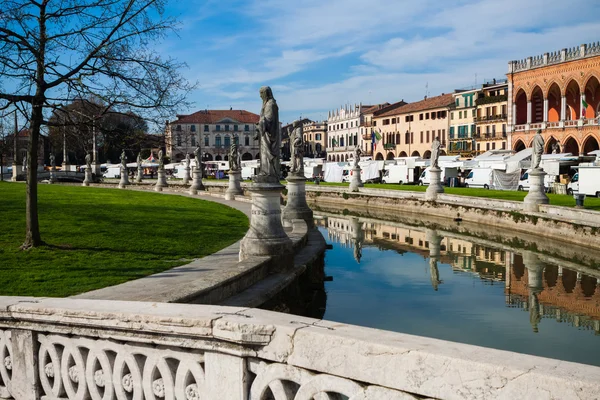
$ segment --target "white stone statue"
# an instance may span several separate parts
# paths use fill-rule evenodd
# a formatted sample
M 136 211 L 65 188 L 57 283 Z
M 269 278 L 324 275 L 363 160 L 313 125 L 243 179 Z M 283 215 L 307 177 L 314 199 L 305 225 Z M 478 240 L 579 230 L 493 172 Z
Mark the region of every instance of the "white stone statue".
M 185 168 L 190 168 L 190 164 L 191 162 L 189 153 L 186 153 L 185 160 Z
M 141 155 L 141 153 L 138 153 L 136 161 L 137 161 L 137 167 L 138 169 L 142 168 L 142 165 L 143 161 Z
M 23 158 L 23 162 L 22 167 L 23 165 L 23 170 L 25 170 L 27 166 L 27 154 L 24 154 Z
M 532 143 L 532 153 L 531 164 L 530 169 L 539 169 L 540 164 L 542 155 L 544 151 L 544 140 L 541 134 L 541 129 L 538 129 Z
M 120 157 L 121 163 L 121 170 L 125 172 L 127 171 L 127 158 L 125 152 L 125 150 L 123 150 Z
M 92 159 L 91 154 L 88 152 L 85 157 L 86 164 L 86 168 L 89 169 L 91 169 L 91 165 Z
M 51 152 L 49 157 L 52 170 L 55 170 L 56 168 L 56 164 L 55 157 L 53 153 L 52 154 Z
M 359 165 L 360 158 L 362 154 L 362 152 L 361 148 L 357 145 L 354 149 L 354 154 L 353 169 L 356 169 L 360 168 Z
M 229 162 L 229 166 L 231 171 L 240 171 L 241 167 L 241 161 L 237 143 L 234 142 L 230 147 Z
M 202 173 L 203 170 L 201 169 L 203 168 L 202 164 L 200 160 L 200 152 L 201 150 L 199 146 L 194 150 L 195 164 L 196 162 L 196 169 Z
M 431 154 L 431 168 L 439 168 L 439 158 L 441 146 L 441 144 L 438 137 L 435 137 L 435 138 L 432 143 Z
M 163 152 L 161 148 L 158 153 L 159 164 L 159 168 L 160 170 L 164 169 L 164 165 Z
M 293 129 L 290 135 L 292 162 L 290 173 L 298 175 L 304 175 L 304 165 L 303 160 L 304 152 L 303 129 L 301 121 L 299 120 L 293 122 Z
M 281 138 L 278 110 L 277 104 L 273 96 L 271 88 L 267 86 L 260 87 L 260 95 L 263 101 L 258 128 L 258 138 L 260 141 L 260 164 L 258 173 L 256 177 L 256 182 L 273 183 L 278 183 L 280 178 Z

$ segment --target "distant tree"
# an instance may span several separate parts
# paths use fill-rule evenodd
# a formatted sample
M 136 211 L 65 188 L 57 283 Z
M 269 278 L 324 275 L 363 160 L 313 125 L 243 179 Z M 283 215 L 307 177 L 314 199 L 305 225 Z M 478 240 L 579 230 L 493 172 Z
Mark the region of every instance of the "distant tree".
M 18 109 L 23 117 L 28 120 L 31 132 L 28 148 L 26 218 L 26 235 L 22 250 L 44 244 L 39 231 L 37 197 L 37 156 L 40 131 L 46 126 L 53 111 L 70 104 L 73 100 L 95 98 L 101 101 L 103 115 L 106 111 L 126 113 L 133 110 L 145 118 L 163 119 L 182 106 L 191 87 L 178 72 L 181 64 L 169 58 L 164 59 L 151 47 L 175 27 L 176 21 L 164 14 L 166 0 L 0 0 L 0 86 L 0 110 Z

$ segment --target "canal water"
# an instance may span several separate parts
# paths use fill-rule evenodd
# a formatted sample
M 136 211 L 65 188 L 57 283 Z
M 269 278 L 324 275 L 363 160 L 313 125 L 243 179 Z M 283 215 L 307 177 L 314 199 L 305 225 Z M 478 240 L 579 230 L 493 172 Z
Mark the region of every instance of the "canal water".
M 317 226 L 332 248 L 325 255 L 325 274 L 334 279 L 326 283 L 327 301 L 324 319 L 393 331 L 600 366 L 600 273 L 593 258 L 569 256 L 569 246 L 544 242 L 545 246 L 522 242 L 508 235 L 505 240 L 495 235 L 493 239 L 461 234 L 456 226 L 429 224 L 410 225 L 357 216 L 329 215 L 325 213 L 316 217 Z M 554 255 L 551 249 L 559 249 Z

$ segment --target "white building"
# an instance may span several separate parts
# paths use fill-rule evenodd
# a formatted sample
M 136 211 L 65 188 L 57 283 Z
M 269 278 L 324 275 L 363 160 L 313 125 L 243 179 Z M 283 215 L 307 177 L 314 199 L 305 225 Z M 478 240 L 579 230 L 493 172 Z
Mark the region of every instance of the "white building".
M 353 105 L 347 105 L 335 110 L 329 112 L 327 123 L 327 159 L 330 161 L 347 161 L 353 157 L 353 151 L 356 145 L 360 145 L 361 149 L 364 148 L 363 139 L 359 132 L 359 129 L 364 118 L 363 113 L 372 106 L 358 104 Z
M 243 110 L 202 110 L 189 115 L 177 115 L 177 120 L 170 122 L 166 131 L 166 153 L 174 163 L 183 160 L 186 154 L 192 154 L 195 148 L 200 145 L 204 160 L 210 161 L 228 160 L 229 147 L 236 140 L 243 160 L 255 159 L 259 157 L 259 142 L 256 129 L 259 119 L 259 115 Z

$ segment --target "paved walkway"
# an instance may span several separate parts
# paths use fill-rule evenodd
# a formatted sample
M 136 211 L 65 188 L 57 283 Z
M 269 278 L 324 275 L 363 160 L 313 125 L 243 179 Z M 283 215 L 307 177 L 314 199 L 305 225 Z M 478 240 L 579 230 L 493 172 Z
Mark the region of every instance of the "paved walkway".
M 266 257 L 256 257 L 244 262 L 238 262 L 240 241 L 239 241 L 211 255 L 195 260 L 188 264 L 156 274 L 114 286 L 96 290 L 73 296 L 73 298 L 88 299 L 121 300 L 163 302 L 184 302 L 203 290 L 214 286 L 220 282 L 226 281 L 243 273 Z M 191 195 L 166 189 L 162 194 L 179 195 L 211 201 L 229 206 L 239 210 L 250 216 L 251 206 L 250 201 L 228 201 L 221 197 L 204 192 L 198 195 Z

